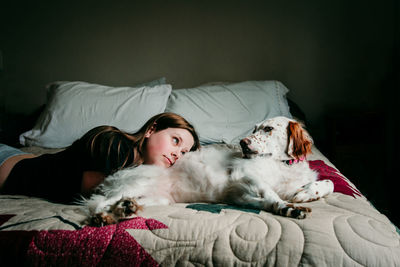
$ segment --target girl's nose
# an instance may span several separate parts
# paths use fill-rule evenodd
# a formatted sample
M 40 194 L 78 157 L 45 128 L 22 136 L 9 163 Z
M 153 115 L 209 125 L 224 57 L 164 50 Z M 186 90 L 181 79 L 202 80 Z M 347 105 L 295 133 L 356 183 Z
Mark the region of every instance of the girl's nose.
M 180 152 L 178 151 L 173 151 L 171 154 L 175 161 L 179 159 Z

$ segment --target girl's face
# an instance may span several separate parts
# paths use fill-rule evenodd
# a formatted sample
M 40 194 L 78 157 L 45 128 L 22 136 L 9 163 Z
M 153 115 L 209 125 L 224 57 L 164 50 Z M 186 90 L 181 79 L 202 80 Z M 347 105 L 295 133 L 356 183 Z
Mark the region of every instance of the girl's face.
M 188 130 L 179 128 L 168 128 L 157 132 L 152 128 L 147 132 L 145 136 L 146 140 L 144 152 L 144 164 L 151 164 L 165 167 L 169 167 L 173 165 L 184 153 L 189 152 L 191 148 L 194 144 L 194 140 L 192 135 Z

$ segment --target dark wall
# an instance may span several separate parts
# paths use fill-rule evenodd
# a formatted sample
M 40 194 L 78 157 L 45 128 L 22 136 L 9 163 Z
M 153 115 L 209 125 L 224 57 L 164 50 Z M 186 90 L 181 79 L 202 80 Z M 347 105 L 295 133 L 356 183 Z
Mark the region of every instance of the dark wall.
M 45 84 L 57 80 L 79 80 L 110 85 L 131 85 L 164 76 L 176 88 L 186 88 L 213 81 L 238 81 L 258 79 L 274 79 L 282 81 L 290 90 L 289 96 L 303 109 L 307 117 L 308 125 L 319 147 L 335 159 L 333 161 L 350 172 L 352 168 L 343 163 L 348 161 L 333 144 L 343 138 L 357 143 L 357 135 L 372 135 L 374 131 L 349 136 L 337 135 L 336 131 L 343 131 L 340 122 L 334 130 L 330 127 L 339 120 L 357 120 L 367 114 L 367 124 L 378 118 L 376 125 L 384 125 L 385 131 L 374 128 L 381 138 L 372 151 L 361 149 L 353 158 L 359 157 L 377 159 L 380 152 L 385 160 L 379 162 L 387 167 L 374 168 L 372 178 L 370 162 L 358 161 L 360 171 L 354 174 L 361 185 L 371 184 L 365 190 L 384 207 L 387 203 L 386 187 L 381 188 L 374 194 L 373 189 L 389 176 L 393 169 L 390 165 L 393 141 L 397 139 L 394 134 L 395 107 L 394 96 L 397 92 L 398 56 L 398 19 L 399 9 L 397 0 L 363 1 L 322 1 L 318 0 L 292 1 L 225 0 L 161 1 L 61 1 L 7 1 L 1 4 L 0 29 L 0 48 L 3 60 L 3 68 L 0 72 L 0 111 L 4 113 L 16 113 L 29 114 L 45 102 Z M 370 145 L 367 141 L 360 146 L 366 148 Z M 350 127 L 349 132 L 358 130 Z
M 303 107 L 311 121 L 319 122 L 323 113 L 339 106 L 344 107 L 373 109 L 380 105 L 382 99 L 379 89 L 384 90 L 392 64 L 394 19 L 393 0 L 379 1 L 288 1 L 219 1 L 98 1 L 28 1 L 23 5 L 18 1 L 13 1 L 1 11 L 1 49 L 3 54 L 2 89 L 1 107 L 11 111 L 29 112 L 43 102 L 45 97 L 44 84 L 54 80 L 81 80 L 116 85 L 133 84 L 165 75 L 175 88 L 195 86 L 200 83 L 219 80 L 238 81 L 252 79 L 280 79 L 291 91 L 291 96 Z

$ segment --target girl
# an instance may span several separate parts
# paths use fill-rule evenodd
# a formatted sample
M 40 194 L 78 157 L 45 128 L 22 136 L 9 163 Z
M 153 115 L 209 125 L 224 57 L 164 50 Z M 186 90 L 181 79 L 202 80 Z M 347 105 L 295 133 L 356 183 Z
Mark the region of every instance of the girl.
M 200 146 L 199 140 L 193 126 L 188 123 L 183 117 L 173 113 L 162 113 L 153 117 L 135 134 L 130 134 L 111 126 L 99 126 L 91 130 L 63 151 L 53 154 L 44 154 L 40 156 L 25 153 L 15 148 L 0 144 L 0 189 L 2 194 L 18 194 L 45 198 L 52 201 L 67 203 L 74 201 L 80 195 L 86 196 L 109 175 L 123 168 L 145 164 L 152 164 L 167 167 L 172 166 L 185 152 L 197 150 Z

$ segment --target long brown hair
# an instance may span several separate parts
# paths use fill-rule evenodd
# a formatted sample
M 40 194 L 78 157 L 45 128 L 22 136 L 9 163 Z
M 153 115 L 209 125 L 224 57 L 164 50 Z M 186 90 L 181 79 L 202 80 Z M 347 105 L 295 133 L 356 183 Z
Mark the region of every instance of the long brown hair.
M 144 160 L 143 158 L 145 146 L 145 135 L 153 127 L 154 131 L 157 132 L 169 128 L 178 128 L 188 130 L 191 134 L 194 140 L 194 144 L 189 151 L 194 151 L 201 147 L 198 136 L 193 126 L 181 116 L 175 113 L 165 112 L 154 116 L 147 121 L 136 133 L 131 134 L 112 126 L 100 126 L 93 129 L 86 134 L 80 139 L 84 139 L 92 157 L 95 159 L 98 155 L 104 155 L 109 159 L 115 161 L 118 168 L 119 169 L 131 166 L 138 166 L 142 164 Z M 111 151 L 117 149 L 117 158 L 111 156 Z

